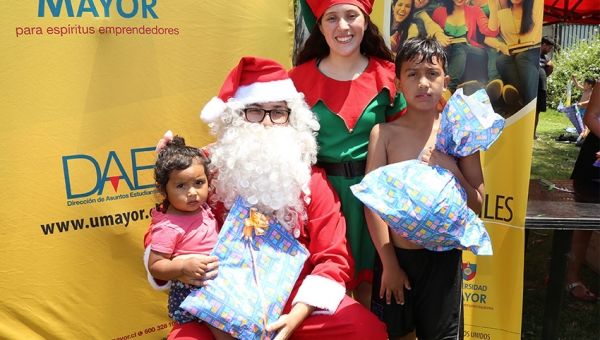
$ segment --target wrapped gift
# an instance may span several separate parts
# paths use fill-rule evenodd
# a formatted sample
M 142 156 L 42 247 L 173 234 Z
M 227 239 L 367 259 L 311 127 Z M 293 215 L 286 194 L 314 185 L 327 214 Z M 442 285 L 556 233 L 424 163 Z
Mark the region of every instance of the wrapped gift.
M 410 160 L 381 167 L 367 174 L 359 184 L 350 187 L 354 195 L 384 220 L 393 231 L 413 243 L 433 251 L 444 251 L 457 248 L 471 251 L 477 255 L 492 255 L 491 241 L 483 223 L 466 204 L 466 193 L 449 170 L 436 166 L 431 167 L 416 160 Z
M 578 134 L 581 134 L 585 128 L 580 114 L 578 108 L 577 104 L 575 104 L 565 107 L 561 101 L 557 107 L 557 111 L 565 113 L 575 128 Z
M 249 208 L 247 202 L 238 197 L 220 231 L 217 242 L 211 254 L 219 257 L 218 275 L 205 287 L 192 291 L 180 307 L 213 326 L 241 339 L 271 339 L 276 335 L 265 331 L 265 326 L 275 321 L 280 317 L 297 279 L 309 254 L 308 250 L 283 227 L 254 208 Z
M 436 166 L 431 167 L 421 163 L 420 159 L 406 161 L 382 167 L 366 175 L 360 183 L 351 187 L 354 195 L 384 220 L 394 232 L 415 244 L 434 251 L 444 251 L 457 248 L 471 251 L 477 255 L 493 255 L 491 241 L 482 221 L 467 205 L 466 193 L 456 178 L 449 170 Z M 463 94 L 462 89 L 458 89 L 450 98 L 442 111 L 440 125 L 436 138 L 436 149 L 447 154 L 458 157 L 464 157 L 479 151 L 485 151 L 498 139 L 505 124 L 504 118 L 494 112 L 485 90 L 479 90 L 469 97 Z
M 462 89 L 458 89 L 449 99 L 441 114 L 440 128 L 437 135 L 436 144 L 436 148 L 445 153 L 450 155 L 463 157 L 474 153 L 477 151 L 485 151 L 498 139 L 505 125 L 504 119 L 494 111 L 485 90 L 480 90 L 469 96 L 463 94 Z

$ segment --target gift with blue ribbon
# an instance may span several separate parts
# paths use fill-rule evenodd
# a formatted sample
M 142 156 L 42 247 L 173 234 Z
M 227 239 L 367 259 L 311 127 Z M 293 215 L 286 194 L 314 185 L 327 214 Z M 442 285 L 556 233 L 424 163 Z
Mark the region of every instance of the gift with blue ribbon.
M 219 257 L 218 275 L 210 281 L 208 286 L 193 290 L 180 307 L 216 328 L 226 332 L 237 338 L 244 339 L 273 339 L 276 333 L 265 332 L 266 325 L 275 321 L 280 317 L 306 260 L 309 255 L 308 250 L 281 225 L 238 197 L 234 203 L 223 225 L 211 255 Z

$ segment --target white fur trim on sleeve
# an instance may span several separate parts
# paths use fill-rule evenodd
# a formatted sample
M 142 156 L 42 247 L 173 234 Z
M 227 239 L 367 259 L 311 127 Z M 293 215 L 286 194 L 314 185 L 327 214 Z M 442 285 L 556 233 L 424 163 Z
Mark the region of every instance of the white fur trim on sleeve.
M 200 118 L 205 122 L 208 123 L 214 122 L 226 109 L 226 104 L 222 100 L 217 97 L 213 97 L 204 107 L 201 112 Z
M 292 305 L 301 302 L 306 304 L 324 310 L 318 314 L 326 314 L 330 315 L 335 313 L 346 292 L 344 286 L 333 280 L 323 277 L 315 275 L 308 275 L 305 279 L 299 289 L 293 301 Z
M 169 288 L 171 284 L 171 281 L 167 281 L 164 285 L 159 285 L 151 274 L 149 270 L 148 262 L 151 249 L 150 245 L 145 249 L 144 256 L 144 265 L 147 273 L 147 277 L 148 281 L 153 288 L 157 290 L 165 290 Z

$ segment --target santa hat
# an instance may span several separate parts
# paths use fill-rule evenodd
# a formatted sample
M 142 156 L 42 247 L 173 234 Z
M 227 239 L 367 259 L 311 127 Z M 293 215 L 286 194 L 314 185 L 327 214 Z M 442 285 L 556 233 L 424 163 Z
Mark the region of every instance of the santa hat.
M 316 19 L 319 19 L 327 9 L 335 5 L 342 4 L 348 4 L 355 5 L 368 15 L 370 15 L 372 11 L 374 0 L 306 0 L 310 8 Z
M 278 63 L 272 60 L 261 58 L 247 56 L 242 58 L 239 63 L 228 75 L 225 80 L 217 97 L 213 97 L 205 106 L 202 110 L 200 118 L 204 121 L 208 123 L 215 121 L 226 108 L 226 102 L 231 98 L 245 105 L 249 104 L 282 101 L 299 98 L 299 94 L 288 75 L 286 69 Z

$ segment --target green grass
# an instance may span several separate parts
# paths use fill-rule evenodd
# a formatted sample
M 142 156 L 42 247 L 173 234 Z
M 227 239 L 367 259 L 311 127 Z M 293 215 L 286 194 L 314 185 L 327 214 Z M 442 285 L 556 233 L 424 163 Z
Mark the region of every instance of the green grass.
M 548 275 L 552 237 L 552 230 L 531 230 L 525 255 L 522 332 L 522 339 L 540 339 L 542 331 L 546 286 L 545 281 Z M 540 179 L 568 179 L 580 149 L 573 144 L 565 144 L 554 141 L 561 133 L 566 133 L 564 128 L 572 126 L 565 114 L 551 110 L 540 115 L 537 133 L 541 140 L 534 141 L 532 159 L 531 178 Z M 559 339 L 565 340 L 600 339 L 600 305 L 580 301 L 572 297 L 565 291 L 563 306 L 561 313 Z M 600 293 L 600 276 L 584 265 L 581 268 L 581 279 L 595 294 Z
M 566 132 L 565 127 L 574 127 L 565 114 L 553 110 L 549 110 L 541 113 L 537 130 L 537 135 L 542 139 L 534 141 L 531 171 L 531 178 L 538 179 L 569 179 L 573 166 L 579 152 L 579 148 L 573 143 L 560 143 L 554 140 L 561 134 L 572 135 Z

